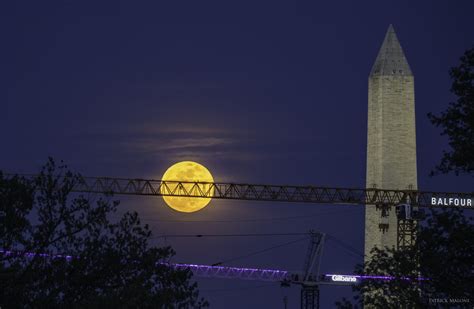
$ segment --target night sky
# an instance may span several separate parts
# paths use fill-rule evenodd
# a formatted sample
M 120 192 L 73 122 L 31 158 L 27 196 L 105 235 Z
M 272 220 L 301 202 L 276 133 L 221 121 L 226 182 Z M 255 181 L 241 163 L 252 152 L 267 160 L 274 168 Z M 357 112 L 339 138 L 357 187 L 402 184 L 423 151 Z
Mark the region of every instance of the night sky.
M 33 174 L 45 163 L 48 156 L 64 161 L 74 170 L 88 176 L 138 177 L 159 179 L 169 166 L 181 160 L 194 160 L 206 166 L 218 182 L 235 182 L 331 186 L 364 188 L 365 184 L 368 75 L 389 24 L 393 24 L 415 77 L 415 95 L 419 186 L 421 190 L 452 191 L 473 191 L 472 177 L 428 176 L 447 146 L 447 139 L 429 122 L 426 113 L 443 111 L 451 100 L 449 68 L 459 63 L 459 57 L 474 44 L 474 1 L 234 1 L 9 1 L 0 5 L 1 49 L 0 170 Z M 334 241 L 326 241 L 321 272 L 350 273 L 362 257 L 353 251 L 363 252 L 364 210 L 359 206 L 317 205 L 214 200 L 205 210 L 192 214 L 178 213 L 167 207 L 161 198 L 116 196 L 121 200 L 120 212 L 136 209 L 155 234 L 199 234 L 304 232 L 314 229 L 327 233 L 356 250 L 351 250 Z M 299 287 L 283 289 L 276 283 L 205 279 L 198 279 L 200 290 L 214 308 L 283 308 L 282 298 L 287 293 L 290 308 L 299 307 Z M 210 264 L 230 259 L 296 239 L 301 236 L 276 237 L 153 239 L 155 245 L 171 244 L 178 253 L 172 261 Z M 298 270 L 302 268 L 308 242 L 303 241 L 251 257 L 234 260 L 223 265 Z M 321 287 L 322 308 L 330 308 L 336 299 L 352 294 L 348 287 Z

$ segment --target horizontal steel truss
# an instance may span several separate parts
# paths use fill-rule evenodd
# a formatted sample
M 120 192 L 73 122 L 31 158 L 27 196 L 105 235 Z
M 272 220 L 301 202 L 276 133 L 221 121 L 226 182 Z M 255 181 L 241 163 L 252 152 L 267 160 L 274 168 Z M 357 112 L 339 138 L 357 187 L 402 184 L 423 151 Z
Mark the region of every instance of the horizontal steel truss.
M 260 269 L 217 266 L 186 264 L 166 264 L 169 266 L 176 269 L 190 269 L 195 277 L 207 277 L 216 278 L 235 279 L 248 280 L 265 281 L 278 282 L 291 279 L 289 271 Z
M 293 272 L 282 270 L 248 268 L 206 265 L 189 264 L 169 263 L 160 263 L 179 270 L 189 269 L 195 277 L 232 279 L 275 282 L 286 283 L 290 283 L 304 285 L 314 285 L 318 284 L 329 285 L 354 285 L 359 282 L 333 282 L 327 278 L 333 275 L 324 275 L 320 278 L 316 278 L 306 281 L 305 281 L 302 273 L 298 272 Z M 356 277 L 362 279 L 375 279 L 368 275 L 367 278 L 362 278 L 362 276 L 352 275 L 342 275 L 347 276 Z M 393 277 L 384 277 L 384 280 L 391 280 L 396 279 Z
M 412 190 L 355 189 L 345 188 L 335 188 L 308 186 L 274 185 L 226 183 L 192 182 L 116 178 L 100 177 L 96 178 L 86 177 L 76 184 L 73 191 L 78 192 L 103 193 L 135 195 L 173 196 L 224 199 L 238 200 L 311 203 L 367 205 L 387 204 L 395 205 L 409 201 L 413 206 L 428 207 L 437 207 L 431 205 L 431 198 L 472 198 L 473 193 L 433 192 L 424 192 Z
M 396 277 L 388 276 L 354 275 L 342 275 L 326 274 L 322 275 L 318 278 L 313 278 L 306 281 L 302 272 L 293 272 L 282 270 L 234 267 L 223 266 L 172 263 L 165 263 L 161 262 L 160 264 L 176 269 L 181 270 L 189 269 L 195 277 L 234 279 L 244 280 L 277 282 L 291 284 L 298 284 L 304 286 L 327 285 L 344 285 L 344 286 L 357 284 L 362 280 L 396 280 Z M 334 276 L 358 278 L 355 281 L 334 281 L 330 279 Z M 403 280 L 411 280 L 407 278 L 400 278 Z
M 163 265 L 174 269 L 181 270 L 190 269 L 196 277 L 207 277 L 233 279 L 250 280 L 265 281 L 294 283 L 301 284 L 306 286 L 318 284 L 343 285 L 348 285 L 357 284 L 356 281 L 347 282 L 341 281 L 330 281 L 329 278 L 334 276 L 343 277 L 352 277 L 358 280 L 366 279 L 387 280 L 394 280 L 398 278 L 390 276 L 366 275 L 347 275 L 325 274 L 321 276 L 320 280 L 315 280 L 305 281 L 302 273 L 282 270 L 233 267 L 210 265 L 184 264 L 178 263 L 157 262 L 156 265 Z M 55 254 L 28 252 L 15 250 L 5 250 L 0 248 L 0 255 L 12 257 L 18 257 L 33 258 L 37 256 L 42 258 L 59 259 L 64 259 L 69 262 L 75 259 L 81 259 L 81 257 L 61 254 Z M 401 280 L 410 280 L 412 279 L 402 277 Z M 417 280 L 427 280 L 422 277 Z
M 466 206 L 434 206 L 430 203 L 432 198 L 442 198 L 447 200 L 451 198 L 460 199 L 474 199 L 474 192 L 469 193 L 463 192 L 427 192 L 412 190 L 392 190 L 372 188 L 368 189 L 346 188 L 337 188 L 310 186 L 276 185 L 232 183 L 197 182 L 122 178 L 100 177 L 83 177 L 76 181 L 72 191 L 76 192 L 129 195 L 173 196 L 178 197 L 214 198 L 221 199 L 259 201 L 288 202 L 363 205 L 396 205 L 409 202 L 412 206 L 427 207 L 449 207 L 474 208 L 474 205 Z M 20 174 L 24 178 L 34 179 L 38 175 Z M 9 177 L 16 174 L 4 174 Z

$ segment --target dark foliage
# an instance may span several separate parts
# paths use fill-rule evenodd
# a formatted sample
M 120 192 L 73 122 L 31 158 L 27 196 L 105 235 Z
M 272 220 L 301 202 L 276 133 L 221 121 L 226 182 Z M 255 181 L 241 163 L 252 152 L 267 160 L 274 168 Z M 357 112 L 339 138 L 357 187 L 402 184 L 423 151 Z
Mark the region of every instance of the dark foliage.
M 442 135 L 447 135 L 449 140 L 450 151 L 444 151 L 440 164 L 436 167 L 432 174 L 453 172 L 457 175 L 461 174 L 474 172 L 474 48 L 466 51 L 464 55 L 460 58 L 461 64 L 457 67 L 450 69 L 450 76 L 454 80 L 450 91 L 458 97 L 457 101 L 450 103 L 446 111 L 437 116 L 430 113 L 428 115 L 431 122 L 438 127 L 442 128 Z
M 340 308 L 361 308 L 363 303 L 374 305 L 377 308 L 439 308 L 445 306 L 449 308 L 472 308 L 474 289 L 474 229 L 473 218 L 469 218 L 459 209 L 446 209 L 441 211 L 432 211 L 421 224 L 416 244 L 413 248 L 402 251 L 386 248 L 382 250 L 375 248 L 372 252 L 371 260 L 357 267 L 356 272 L 362 274 L 394 276 L 398 280 L 365 280 L 353 289 L 358 295 L 354 300 L 354 304 L 345 298 L 336 304 Z M 435 303 L 440 299 L 444 301 L 455 300 L 459 303 Z M 418 276 L 429 280 L 417 280 Z
M 82 178 L 68 171 L 65 166 L 57 167 L 51 158 L 33 182 L 17 176 L 10 177 L 0 174 L 0 211 L 4 212 L 0 220 L 0 306 L 6 308 L 26 307 L 63 308 L 96 308 L 100 307 L 115 308 L 198 308 L 207 306 L 207 302 L 200 299 L 196 283 L 190 283 L 191 272 L 172 269 L 166 265 L 175 252 L 169 247 L 159 248 L 151 247 L 148 243 L 151 233 L 147 225 L 142 225 L 136 212 L 124 214 L 118 222 L 109 221 L 109 215 L 115 212 L 119 202 L 111 202 L 110 197 L 100 198 L 93 203 L 90 197 L 71 193 L 74 184 Z M 44 254 L 26 255 L 27 252 Z M 72 257 L 65 258 L 66 254 Z

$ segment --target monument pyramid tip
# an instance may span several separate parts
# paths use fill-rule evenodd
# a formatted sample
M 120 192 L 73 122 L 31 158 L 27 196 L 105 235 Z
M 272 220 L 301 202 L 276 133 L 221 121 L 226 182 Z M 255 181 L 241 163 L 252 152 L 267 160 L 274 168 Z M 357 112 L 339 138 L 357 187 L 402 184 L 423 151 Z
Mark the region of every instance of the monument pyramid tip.
M 383 42 L 369 76 L 385 75 L 383 76 L 392 75 L 398 75 L 411 76 L 413 75 L 402 48 L 397 37 L 396 33 L 392 24 L 390 24 L 388 28 Z

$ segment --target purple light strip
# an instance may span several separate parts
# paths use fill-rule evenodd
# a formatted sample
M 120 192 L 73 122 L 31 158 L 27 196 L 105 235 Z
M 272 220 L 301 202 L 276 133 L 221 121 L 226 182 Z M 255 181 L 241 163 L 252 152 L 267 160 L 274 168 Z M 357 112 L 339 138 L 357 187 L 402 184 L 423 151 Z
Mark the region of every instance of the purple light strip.
M 417 277 L 419 278 L 399 277 L 392 276 L 372 275 L 348 275 L 330 274 L 326 274 L 323 276 L 328 277 L 337 276 L 354 277 L 360 279 L 371 279 L 390 280 L 394 280 L 398 279 L 407 280 L 418 280 L 416 281 L 428 280 L 427 278 Z
M 176 264 L 167 264 L 173 267 L 182 268 L 204 268 L 220 270 L 225 270 L 246 271 L 260 271 L 277 273 L 279 274 L 286 275 L 290 272 L 282 270 L 265 269 L 249 268 L 236 267 L 216 266 L 194 264 L 174 263 Z
M 289 279 L 290 275 L 288 271 L 268 269 L 247 268 L 216 266 L 189 264 L 173 264 L 163 263 L 177 269 L 190 269 L 196 277 L 214 277 L 232 279 L 267 281 L 281 281 Z
M 156 264 L 166 265 L 177 269 L 190 268 L 192 271 L 204 276 L 214 276 L 224 278 L 241 278 L 253 280 L 273 281 L 280 280 L 290 279 L 292 274 L 288 271 L 269 269 L 248 268 L 238 267 L 215 266 L 194 264 L 174 263 L 166 263 L 160 262 Z M 38 253 L 16 251 L 4 250 L 0 249 L 0 253 L 9 256 L 23 256 L 31 258 L 37 256 L 56 259 L 65 259 L 70 262 L 74 257 L 69 255 Z M 359 279 L 392 280 L 400 279 L 405 280 L 412 280 L 412 278 L 404 277 L 397 278 L 393 276 L 371 275 L 351 275 L 329 274 L 325 274 L 324 277 L 329 278 L 333 276 L 355 277 Z M 430 279 L 420 277 L 413 280 L 421 281 Z
M 37 256 L 47 258 L 60 259 L 62 258 L 67 260 L 68 261 L 72 260 L 74 257 L 70 255 L 64 255 L 58 254 L 54 255 L 43 253 L 24 252 L 20 251 L 0 250 L 0 254 L 3 254 L 9 256 L 23 256 L 31 258 Z

